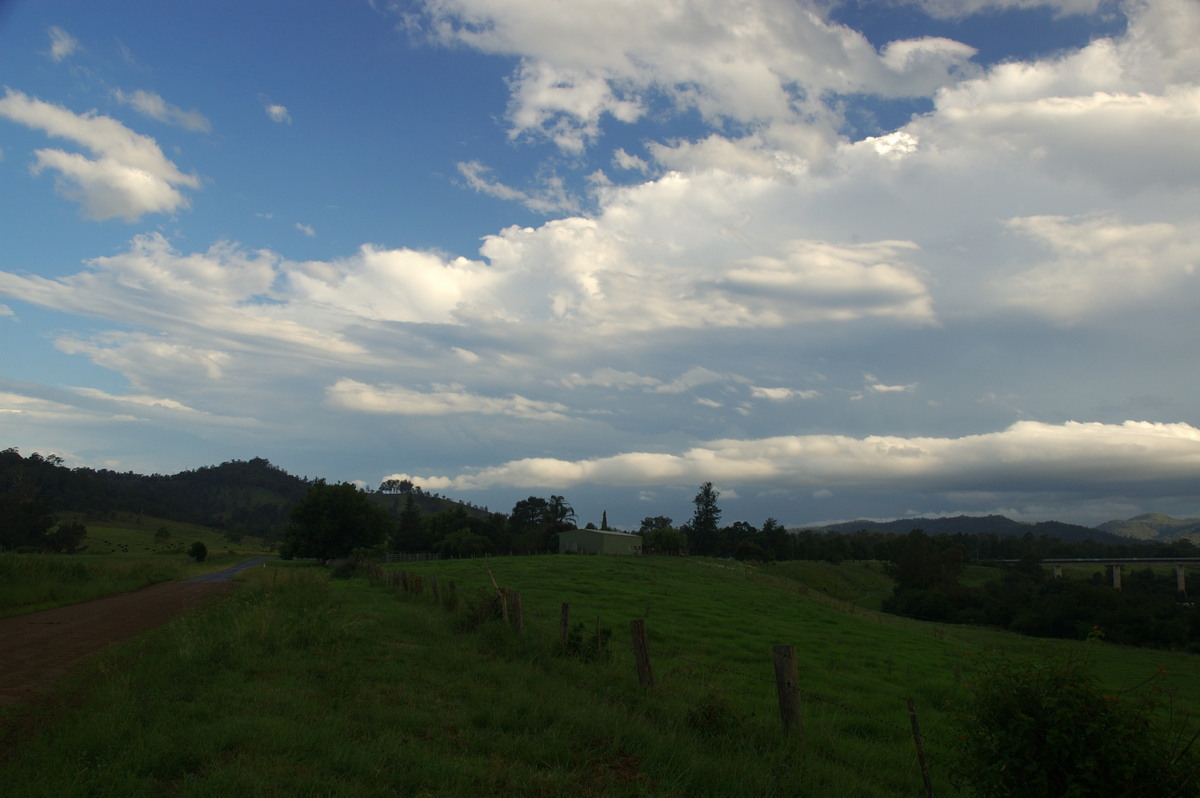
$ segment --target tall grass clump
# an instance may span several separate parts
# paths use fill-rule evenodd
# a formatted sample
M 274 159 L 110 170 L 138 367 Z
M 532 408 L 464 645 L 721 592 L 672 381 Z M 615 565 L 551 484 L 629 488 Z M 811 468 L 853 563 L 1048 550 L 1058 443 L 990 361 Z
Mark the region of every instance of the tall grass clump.
M 182 573 L 180 564 L 161 558 L 146 557 L 132 558 L 106 558 L 69 555 L 17 553 L 0 553 L 0 616 L 9 616 L 92 599 L 179 578 Z
M 240 588 L 236 595 L 214 607 L 208 613 L 186 616 L 178 621 L 172 638 L 178 642 L 178 652 L 183 666 L 200 664 L 206 661 L 227 664 L 258 661 L 261 657 L 277 655 L 283 652 L 320 652 L 336 645 L 355 623 L 338 613 L 330 588 L 328 572 L 315 569 L 271 569 L 253 574 Z

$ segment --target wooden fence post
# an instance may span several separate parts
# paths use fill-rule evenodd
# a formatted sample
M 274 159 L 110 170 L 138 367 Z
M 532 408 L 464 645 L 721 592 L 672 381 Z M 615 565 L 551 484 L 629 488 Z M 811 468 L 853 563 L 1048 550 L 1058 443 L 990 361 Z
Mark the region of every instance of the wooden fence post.
M 444 606 L 446 610 L 453 610 L 457 608 L 457 603 L 456 584 L 454 580 L 450 580 L 448 584 L 448 590 L 445 597 Z
M 636 665 L 640 684 L 644 687 L 651 687 L 655 684 L 648 650 L 644 620 L 639 619 L 631 621 L 631 632 Z
M 569 603 L 563 603 L 561 608 L 560 623 L 559 627 L 561 648 L 564 653 L 567 651 L 569 638 Z
M 918 760 L 923 779 L 926 797 L 933 798 L 933 790 L 923 748 L 923 741 L 918 722 L 914 699 L 908 698 L 907 703 L 911 726 L 917 753 Z
M 436 575 L 431 575 L 429 578 L 434 605 L 441 605 L 441 597 L 440 586 Z
M 510 623 L 509 604 L 507 591 L 501 590 L 497 593 L 500 606 L 502 618 L 503 622 L 507 625 Z
M 785 732 L 795 731 L 802 734 L 804 730 L 800 703 L 797 666 L 794 647 L 789 645 L 778 645 L 773 647 L 773 657 L 779 708 Z
M 523 632 L 524 626 L 523 609 L 520 591 L 514 591 L 512 595 L 512 623 L 513 627 L 518 633 Z

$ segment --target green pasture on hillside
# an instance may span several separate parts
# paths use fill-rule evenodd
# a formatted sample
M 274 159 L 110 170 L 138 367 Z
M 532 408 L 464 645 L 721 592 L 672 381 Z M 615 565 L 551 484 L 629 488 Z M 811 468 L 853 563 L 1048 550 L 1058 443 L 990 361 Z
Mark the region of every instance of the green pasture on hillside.
M 211 555 L 224 553 L 256 555 L 266 551 L 267 547 L 260 538 L 247 536 L 234 541 L 218 530 L 196 524 L 184 523 L 129 513 L 118 513 L 112 518 L 90 519 L 79 513 L 60 513 L 60 522 L 79 521 L 86 526 L 88 533 L 80 547 L 79 554 L 96 555 L 184 554 L 191 543 L 198 540 L 205 544 Z M 156 535 L 160 529 L 166 530 L 166 538 L 159 539 Z
M 7 796 L 137 795 L 690 796 L 907 796 L 923 794 L 905 702 L 915 699 L 937 796 L 953 796 L 960 709 L 983 661 L 1010 656 L 1083 658 L 1115 697 L 1150 680 L 1177 721 L 1200 724 L 1197 657 L 1094 643 L 1027 639 L 1001 632 L 924 623 L 880 614 L 868 608 L 887 581 L 877 564 L 792 563 L 768 567 L 696 558 L 548 556 L 444 561 L 388 567 L 426 576 L 424 592 L 416 596 L 361 577 L 331 579 L 326 568 L 254 568 L 234 595 L 89 662 L 36 702 L 0 709 L 0 792 Z M 778 716 L 771 653 L 774 644 L 795 645 L 802 684 L 804 732 L 784 736 Z M 467 622 L 493 591 L 492 580 L 521 594 L 527 628 L 520 634 L 498 621 Z M 592 658 L 559 654 L 558 623 L 563 602 L 587 635 L 612 630 L 603 656 Z M 633 663 L 628 624 L 645 619 L 656 686 L 640 687 Z M 436 575 L 443 589 L 453 579 L 460 607 L 452 612 L 433 604 L 428 577 Z
M 81 520 L 89 531 L 79 551 L 73 554 L 57 554 L 0 552 L 0 617 L 22 614 L 121 593 L 161 582 L 182 579 L 230 566 L 249 558 L 270 553 L 259 538 L 245 537 L 235 543 L 216 530 L 197 525 L 176 523 L 146 516 L 122 515 L 113 519 L 87 521 L 79 514 L 63 513 L 60 521 Z M 185 553 L 194 540 L 203 542 L 209 551 L 204 563 L 197 563 Z M 169 537 L 157 541 L 155 534 L 160 527 L 168 529 Z

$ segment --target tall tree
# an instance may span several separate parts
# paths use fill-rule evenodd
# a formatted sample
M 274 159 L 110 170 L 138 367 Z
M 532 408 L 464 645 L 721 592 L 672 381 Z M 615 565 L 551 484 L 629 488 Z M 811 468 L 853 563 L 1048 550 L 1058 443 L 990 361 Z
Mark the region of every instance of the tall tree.
M 693 518 L 686 528 L 689 553 L 700 555 L 712 555 L 719 554 L 719 526 L 721 511 L 717 504 L 719 493 L 710 481 L 702 484 L 693 500 L 694 506 Z
M 764 548 L 777 560 L 791 559 L 792 554 L 791 537 L 784 526 L 772 516 L 763 521 L 761 532 Z
M 395 533 L 392 538 L 392 549 L 396 551 L 414 552 L 426 550 L 428 543 L 428 536 L 425 531 L 421 512 L 416 503 L 412 493 L 407 493 L 405 504 L 397 522 Z
M 41 497 L 34 479 L 26 473 L 26 465 L 16 449 L 6 449 L 0 455 L 0 549 L 30 548 L 43 549 L 51 547 L 46 535 L 58 522 L 50 507 Z M 40 454 L 34 463 L 41 464 Z
M 549 503 L 544 499 L 533 495 L 525 499 L 518 501 L 514 506 L 509 517 L 510 525 L 515 535 L 530 528 L 541 528 L 550 520 Z
M 368 548 L 386 541 L 393 528 L 393 521 L 386 511 L 372 503 L 366 494 L 350 483 L 327 484 L 324 479 L 318 479 L 292 511 L 285 537 L 287 552 L 293 556 L 332 559 L 347 557 L 355 548 Z
M 576 519 L 576 513 L 569 503 L 562 496 L 552 495 L 547 506 L 547 511 L 549 516 L 548 521 L 557 524 L 574 526 Z

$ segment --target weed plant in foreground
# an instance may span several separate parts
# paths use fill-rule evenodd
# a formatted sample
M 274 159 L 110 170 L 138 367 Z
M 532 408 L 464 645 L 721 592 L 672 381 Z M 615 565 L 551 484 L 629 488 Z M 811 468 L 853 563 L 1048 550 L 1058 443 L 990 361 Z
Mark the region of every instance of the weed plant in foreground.
M 461 620 L 473 595 L 494 591 L 484 560 L 423 563 L 420 573 L 456 581 L 462 607 L 451 613 L 432 603 L 429 579 L 416 596 L 359 577 L 332 579 L 318 568 L 253 568 L 235 594 L 92 661 L 39 702 L 0 709 L 0 793 L 5 796 L 136 795 L 226 796 L 230 795 L 803 796 L 884 796 L 921 794 L 904 699 L 916 699 L 939 797 L 952 794 L 953 745 L 971 656 L 990 646 L 1046 651 L 1049 642 L 894 619 L 807 595 L 805 586 L 766 570 L 717 561 L 645 558 L 552 557 L 494 558 L 486 562 L 499 584 L 522 593 L 526 624 L 522 634 L 485 615 L 467 632 Z M 777 716 L 770 645 L 796 644 L 804 698 L 804 734 L 784 735 Z M 559 648 L 558 621 L 563 601 L 584 630 L 612 629 L 605 656 L 564 656 Z M 1117 684 L 1146 667 L 1145 652 L 1098 645 L 1093 663 Z M 639 687 L 629 643 L 629 621 L 646 619 L 657 685 Z M 1161 662 L 1169 672 L 1194 673 L 1195 659 L 1181 657 Z M 1196 687 L 1176 704 L 1196 706 Z M 1165 676 L 1168 688 L 1195 680 Z
M 1172 728 L 1154 715 L 1161 696 L 1157 673 L 1140 685 L 1118 693 L 1105 693 L 1078 660 L 1027 661 L 1009 659 L 991 664 L 974 676 L 960 740 L 963 761 L 971 765 L 960 774 L 960 781 L 976 795 L 998 798 L 1017 796 L 1122 796 L 1126 798 L 1161 798 L 1165 796 L 1200 796 L 1200 751 L 1195 744 L 1200 730 L 1190 735 L 1184 728 Z

